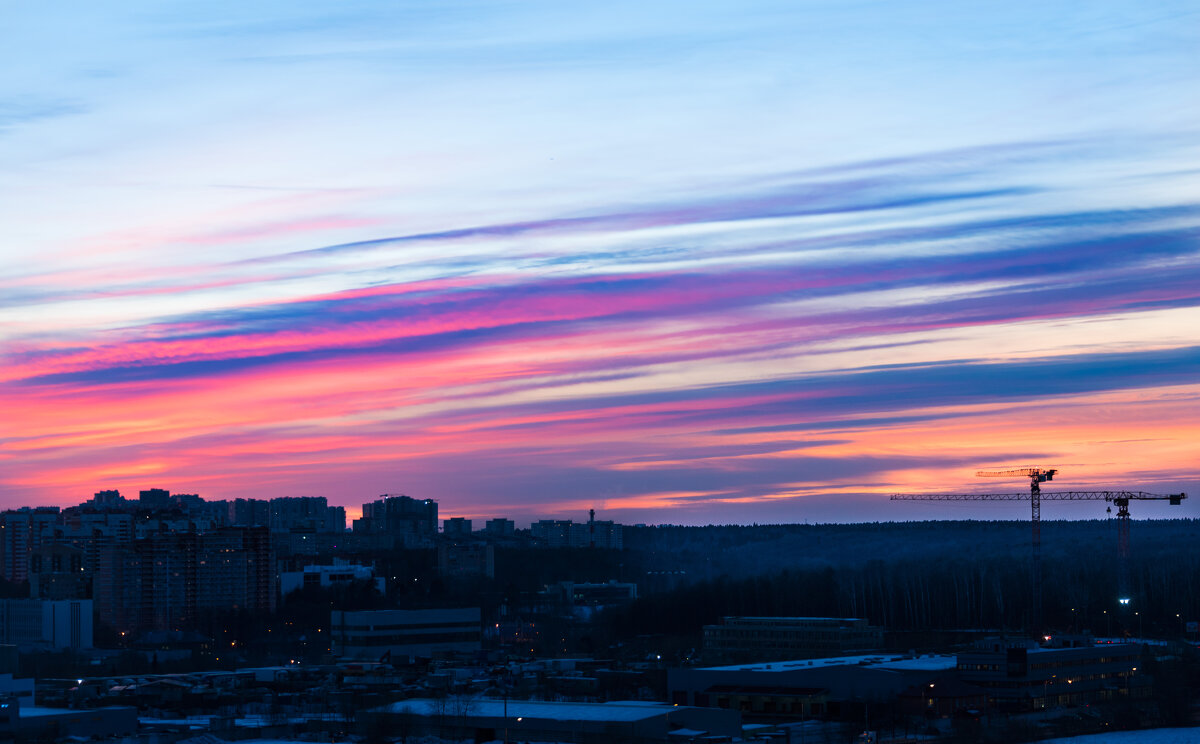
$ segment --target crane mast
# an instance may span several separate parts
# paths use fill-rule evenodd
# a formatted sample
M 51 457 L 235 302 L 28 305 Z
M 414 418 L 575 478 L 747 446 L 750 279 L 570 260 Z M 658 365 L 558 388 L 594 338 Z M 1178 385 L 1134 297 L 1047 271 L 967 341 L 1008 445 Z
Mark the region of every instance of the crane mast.
M 1122 606 L 1129 605 L 1131 588 L 1129 562 L 1130 547 L 1129 530 L 1130 523 L 1129 504 L 1130 500 L 1167 500 L 1172 505 L 1179 505 L 1187 494 L 1158 494 L 1139 491 L 1067 491 L 1041 492 L 1040 483 L 1052 480 L 1058 470 L 1032 467 L 996 471 L 977 471 L 977 477 L 1028 477 L 1030 481 L 1030 493 L 940 493 L 892 494 L 890 498 L 897 501 L 1018 501 L 1029 499 L 1031 504 L 1031 550 L 1030 583 L 1032 606 L 1030 631 L 1038 635 L 1042 629 L 1042 586 L 1040 509 L 1042 500 L 1081 501 L 1105 501 L 1117 506 L 1118 534 L 1118 598 Z
M 1045 469 L 1033 467 L 996 471 L 976 471 L 976 477 L 1008 477 L 1021 476 L 1030 478 L 1031 529 L 1031 561 L 1030 570 L 1033 605 L 1031 615 L 1031 623 L 1033 632 L 1040 632 L 1042 615 L 1042 592 L 1040 508 L 1041 495 L 1040 483 L 1050 481 L 1057 472 L 1057 469 Z

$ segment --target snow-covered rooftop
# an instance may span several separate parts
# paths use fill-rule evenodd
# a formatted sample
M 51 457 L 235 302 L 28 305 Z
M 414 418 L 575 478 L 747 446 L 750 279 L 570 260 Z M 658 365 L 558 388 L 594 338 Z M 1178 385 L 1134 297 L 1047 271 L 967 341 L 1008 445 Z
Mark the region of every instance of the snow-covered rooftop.
M 761 663 L 711 667 L 704 668 L 709 670 L 783 672 L 807 669 L 846 666 L 861 666 L 869 668 L 912 671 L 917 670 L 934 671 L 952 669 L 956 666 L 956 657 L 949 655 L 929 655 L 914 657 L 895 655 L 881 655 L 877 654 Z
M 513 720 L 519 718 L 591 721 L 638 721 L 658 717 L 678 708 L 666 703 L 629 702 L 615 703 L 576 703 L 508 700 L 507 705 L 507 717 Z M 439 708 L 439 701 L 428 699 L 410 699 L 385 706 L 377 710 L 395 713 L 411 713 L 423 716 L 432 716 L 441 713 L 451 716 L 460 715 L 465 711 L 468 715 L 490 718 L 501 718 L 505 716 L 505 704 L 503 700 L 473 698 L 463 703 L 448 698 L 443 708 Z
M 1045 741 L 1041 744 L 1192 744 L 1200 740 L 1200 728 L 1170 728 L 1115 732 L 1067 738 L 1058 738 Z

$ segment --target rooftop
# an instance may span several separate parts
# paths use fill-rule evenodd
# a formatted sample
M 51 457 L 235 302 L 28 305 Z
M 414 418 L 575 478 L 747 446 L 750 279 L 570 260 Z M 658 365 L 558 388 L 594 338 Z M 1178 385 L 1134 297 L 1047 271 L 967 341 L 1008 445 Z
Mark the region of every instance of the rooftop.
M 956 668 L 956 657 L 951 655 L 934 655 L 929 655 L 913 657 L 889 655 L 864 655 L 785 661 L 734 665 L 728 666 L 706 667 L 707 670 L 782 672 L 810 669 L 849 666 L 854 666 L 901 671 L 936 671 Z
M 592 721 L 639 721 L 658 717 L 680 708 L 669 704 L 639 701 L 604 703 L 574 703 L 507 700 L 507 715 L 508 719 L 525 718 L 536 719 Z M 429 699 L 410 699 L 385 706 L 376 710 L 394 713 L 411 713 L 424 716 L 432 716 L 438 713 L 437 701 Z M 469 715 L 487 718 L 502 718 L 506 715 L 504 700 L 473 698 L 466 703 Z M 454 710 L 455 701 L 451 700 L 446 704 L 450 710 Z

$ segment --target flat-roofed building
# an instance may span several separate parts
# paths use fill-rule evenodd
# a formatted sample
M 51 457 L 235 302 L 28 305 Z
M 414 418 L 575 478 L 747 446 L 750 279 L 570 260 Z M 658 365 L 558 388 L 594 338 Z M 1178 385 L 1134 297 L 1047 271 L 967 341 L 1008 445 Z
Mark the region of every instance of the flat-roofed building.
M 675 704 L 736 709 L 749 719 L 763 721 L 791 720 L 840 714 L 847 703 L 892 701 L 902 692 L 915 686 L 927 684 L 955 671 L 954 656 L 936 655 L 915 657 L 878 655 L 874 656 L 854 656 L 700 668 L 668 669 L 669 701 Z
M 344 658 L 359 659 L 378 659 L 384 656 L 424 658 L 477 651 L 481 649 L 481 612 L 479 608 L 458 608 L 453 609 L 411 610 L 335 611 L 331 612 L 331 633 L 334 653 Z
M 703 626 L 705 658 L 728 662 L 749 662 L 826 657 L 878 650 L 883 644 L 883 629 L 868 624 L 867 620 L 858 618 L 796 617 L 723 617 L 721 624 Z
M 441 699 L 409 699 L 370 711 L 369 715 L 389 724 L 395 729 L 408 726 L 413 734 L 426 734 L 458 740 L 506 740 L 530 742 L 581 742 L 586 743 L 678 741 L 728 741 L 742 736 L 741 717 L 736 711 L 699 708 L 641 701 L 618 701 L 603 703 L 579 703 L 450 697 Z
M 989 704 L 1000 709 L 1023 710 L 1086 704 L 1122 697 L 1144 697 L 1151 694 L 1151 678 L 1139 669 L 1142 648 L 1137 643 L 1097 643 L 1089 636 L 1050 638 L 1044 645 L 1028 640 L 986 639 L 977 643 L 973 649 L 959 654 L 957 668 L 960 679 L 986 689 Z
M 623 526 L 612 521 L 596 520 L 594 510 L 589 510 L 589 520 L 585 523 L 576 523 L 570 520 L 540 520 L 531 524 L 531 537 L 548 547 L 623 549 Z
M 93 601 L 88 599 L 46 600 L 34 599 L 1 599 L 0 604 L 0 643 L 16 645 L 20 650 L 41 650 L 86 649 L 93 647 Z
M 513 520 L 502 518 L 496 518 L 486 521 L 484 531 L 489 537 L 512 538 L 515 534 L 515 524 Z
M 306 565 L 299 571 L 281 573 L 279 584 L 281 597 L 306 587 L 330 588 L 350 585 L 357 582 L 371 582 L 382 595 L 386 589 L 384 577 L 375 577 L 375 569 L 371 566 L 358 565 L 335 561 L 334 565 Z

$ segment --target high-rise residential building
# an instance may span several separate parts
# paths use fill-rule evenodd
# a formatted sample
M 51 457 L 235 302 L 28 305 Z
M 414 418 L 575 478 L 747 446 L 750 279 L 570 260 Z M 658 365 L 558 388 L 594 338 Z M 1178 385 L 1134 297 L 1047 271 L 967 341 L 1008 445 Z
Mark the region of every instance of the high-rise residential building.
M 408 545 L 416 545 L 430 543 L 438 532 L 438 503 L 430 499 L 418 500 L 403 495 L 395 496 L 385 495 L 376 501 L 362 506 L 362 518 L 354 521 L 354 531 L 358 533 L 389 536 Z
M 338 506 L 329 506 L 326 497 L 279 497 L 268 500 L 250 499 L 237 499 L 226 503 L 227 523 L 233 526 L 267 526 L 274 532 L 285 532 L 296 530 L 327 534 L 339 534 L 345 531 L 345 508 Z
M 139 507 L 147 509 L 162 509 L 169 508 L 172 504 L 170 491 L 165 489 L 154 488 L 150 489 L 139 491 Z
M 53 540 L 61 525 L 61 515 L 58 507 L 24 507 L 20 509 L 6 511 L 0 514 L 0 577 L 12 582 L 22 582 L 28 580 L 28 572 L 32 551 L 46 542 Z
M 30 594 L 32 598 L 53 600 L 89 598 L 91 593 L 91 575 L 87 573 L 84 563 L 85 551 L 82 547 L 65 543 L 45 543 L 32 551 L 29 570 Z
M 243 609 L 258 612 L 273 612 L 276 595 L 276 577 L 269 531 L 265 528 L 224 527 L 202 532 L 162 531 L 124 545 L 107 546 L 101 553 L 101 569 L 94 582 L 93 593 L 100 616 L 116 631 L 135 632 L 145 630 L 182 630 L 196 627 L 204 618 L 217 613 Z
M 490 537 L 509 538 L 515 536 L 515 523 L 511 519 L 497 518 L 489 520 L 485 523 L 484 532 Z
M 131 542 L 108 542 L 99 546 L 97 563 L 98 568 L 93 577 L 93 596 L 98 619 L 117 633 L 134 634 L 143 627 L 142 610 L 142 561 L 150 559 Z
M 100 554 L 104 547 L 110 545 L 126 544 L 134 538 L 134 513 L 118 509 L 99 508 L 89 503 L 63 511 L 62 541 L 80 548 L 84 551 L 84 574 L 89 580 L 96 576 L 100 569 Z
M 572 547 L 579 548 L 590 547 L 616 549 L 623 549 L 623 532 L 622 525 L 609 521 L 594 520 L 594 510 L 590 510 L 588 523 L 575 523 L 570 520 L 540 520 L 531 525 L 532 536 L 548 547 Z
M 269 500 L 269 525 L 272 531 L 287 531 L 293 529 L 305 529 L 323 533 L 330 532 L 342 533 L 345 528 L 345 512 L 343 507 L 330 507 L 325 497 L 280 497 Z
M 472 534 L 472 520 L 460 517 L 455 517 L 443 520 L 443 534 L 448 537 L 470 537 Z
M 539 520 L 531 525 L 531 533 L 534 539 L 539 541 L 552 548 L 572 547 L 572 528 L 573 524 L 571 520 Z
M 260 526 L 270 526 L 270 513 L 269 502 L 265 500 L 239 498 L 228 502 L 228 519 L 230 525 L 247 527 Z
M 106 507 L 127 505 L 128 503 L 120 494 L 118 490 L 113 489 L 111 490 L 102 490 L 95 493 L 93 499 L 86 503 L 98 506 L 106 506 Z

